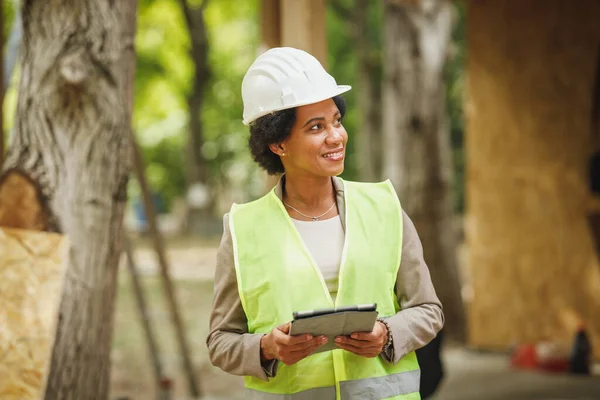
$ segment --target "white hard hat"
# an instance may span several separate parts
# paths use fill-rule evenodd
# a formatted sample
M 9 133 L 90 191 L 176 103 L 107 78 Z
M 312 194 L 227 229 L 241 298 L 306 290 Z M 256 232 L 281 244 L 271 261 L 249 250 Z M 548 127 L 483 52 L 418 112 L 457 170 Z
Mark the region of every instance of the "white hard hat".
M 298 49 L 287 47 L 269 49 L 257 58 L 247 71 L 242 83 L 242 96 L 244 105 L 243 118 L 243 124 L 248 125 L 253 121 L 263 116 L 273 112 L 319 102 L 349 91 L 351 86 L 337 84 L 334 78 L 328 74 L 318 60 L 307 52 Z

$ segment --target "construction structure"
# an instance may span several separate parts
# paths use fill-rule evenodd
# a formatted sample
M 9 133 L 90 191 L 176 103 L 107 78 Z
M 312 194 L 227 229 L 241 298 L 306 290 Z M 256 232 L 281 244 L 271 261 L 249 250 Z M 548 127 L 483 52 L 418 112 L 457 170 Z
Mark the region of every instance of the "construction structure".
M 559 0 L 532 0 L 509 2 L 501 0 L 473 1 L 467 3 L 467 53 L 466 150 L 467 156 L 466 235 L 470 276 L 473 296 L 469 308 L 470 343 L 477 348 L 504 349 L 513 344 L 551 339 L 568 343 L 579 319 L 585 323 L 595 345 L 595 358 L 600 357 L 600 270 L 593 231 L 588 217 L 596 211 L 595 200 L 589 188 L 588 165 L 593 152 L 600 148 L 600 132 L 597 125 L 600 46 L 600 3 L 593 0 L 570 2 Z

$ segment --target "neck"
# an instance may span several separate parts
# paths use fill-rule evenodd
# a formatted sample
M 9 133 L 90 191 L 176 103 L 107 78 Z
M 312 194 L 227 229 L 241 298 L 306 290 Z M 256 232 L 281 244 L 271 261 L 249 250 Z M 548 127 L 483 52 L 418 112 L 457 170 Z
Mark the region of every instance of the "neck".
M 330 206 L 331 202 L 335 200 L 334 190 L 331 177 L 300 177 L 292 176 L 285 174 L 285 183 L 283 195 L 285 202 L 303 206 L 307 208 L 317 208 L 325 206 Z

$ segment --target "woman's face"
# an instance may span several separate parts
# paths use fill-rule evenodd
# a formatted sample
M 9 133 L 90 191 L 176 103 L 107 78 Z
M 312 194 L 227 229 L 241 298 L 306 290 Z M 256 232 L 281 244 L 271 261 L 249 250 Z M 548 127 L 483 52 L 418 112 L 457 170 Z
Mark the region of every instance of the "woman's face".
M 337 176 L 343 172 L 346 146 L 348 139 L 348 135 L 341 122 L 341 115 L 335 103 L 331 98 L 318 103 L 297 107 L 296 112 L 296 120 L 287 139 L 280 144 L 271 146 L 271 150 L 281 156 L 286 174 L 291 175 L 310 175 L 324 177 Z

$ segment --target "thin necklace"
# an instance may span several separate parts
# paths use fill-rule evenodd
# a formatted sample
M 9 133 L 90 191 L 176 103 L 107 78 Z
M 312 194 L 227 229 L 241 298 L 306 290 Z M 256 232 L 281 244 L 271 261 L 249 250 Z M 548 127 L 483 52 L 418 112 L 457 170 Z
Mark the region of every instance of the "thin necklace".
M 284 205 L 285 205 L 295 211 L 299 214 L 306 218 L 312 219 L 313 223 L 317 221 L 322 217 L 329 213 L 333 208 L 336 204 L 335 200 L 332 205 L 327 211 L 320 215 L 316 216 L 309 216 L 303 213 L 297 209 L 283 201 Z

